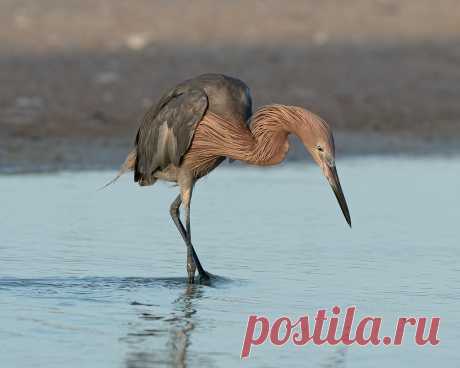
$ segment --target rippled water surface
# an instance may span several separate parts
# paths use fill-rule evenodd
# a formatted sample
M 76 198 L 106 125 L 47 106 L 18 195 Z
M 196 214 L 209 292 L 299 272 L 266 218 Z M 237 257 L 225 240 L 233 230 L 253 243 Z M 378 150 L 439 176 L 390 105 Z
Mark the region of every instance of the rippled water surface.
M 343 160 L 339 163 L 339 172 L 352 215 L 353 229 L 347 227 L 331 192 L 317 167 L 294 165 L 265 170 L 221 167 L 197 185 L 192 204 L 192 224 L 194 244 L 203 263 L 216 277 L 211 285 L 188 286 L 185 282 L 185 247 L 169 217 L 168 208 L 178 189 L 164 184 L 139 189 L 127 176 L 105 191 L 95 190 L 110 178 L 113 172 L 86 172 L 39 175 L 0 176 L 0 367 L 155 367 L 159 366 L 220 367 L 252 366 L 257 367 L 457 367 L 460 360 L 460 244 L 459 240 L 460 160 L 444 158 L 424 160 L 371 158 Z M 306 314 L 313 316 L 319 308 L 330 309 L 334 306 L 356 305 L 360 316 L 368 315 L 383 316 L 383 331 L 391 331 L 398 316 L 441 316 L 440 345 L 417 347 L 409 339 L 402 346 L 380 347 L 342 347 L 312 346 L 275 348 L 268 344 L 254 348 L 250 359 L 242 362 L 239 357 L 248 315 L 255 313 L 275 317 L 286 314 L 293 319 Z

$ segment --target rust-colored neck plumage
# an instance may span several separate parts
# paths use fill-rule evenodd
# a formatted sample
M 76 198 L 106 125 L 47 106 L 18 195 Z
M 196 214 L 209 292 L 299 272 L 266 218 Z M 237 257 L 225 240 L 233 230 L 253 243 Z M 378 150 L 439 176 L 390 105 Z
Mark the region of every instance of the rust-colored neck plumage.
M 305 124 L 305 110 L 297 107 L 280 105 L 269 105 L 258 110 L 251 119 L 249 128 L 242 122 L 228 121 L 212 113 L 208 112 L 198 126 L 189 151 L 186 160 L 194 171 L 211 164 L 213 158 L 222 156 L 256 165 L 272 165 L 280 163 L 285 157 L 289 147 L 288 136 L 291 132 L 297 135 L 302 139 L 305 135 L 302 130 Z
M 302 113 L 302 109 L 297 107 L 280 105 L 268 105 L 258 110 L 253 116 L 251 120 L 250 127 L 254 142 L 252 149 L 247 152 L 246 159 L 242 160 L 249 163 L 259 165 L 272 165 L 280 163 L 285 157 L 289 147 L 288 136 L 291 132 L 299 136 L 304 117 Z

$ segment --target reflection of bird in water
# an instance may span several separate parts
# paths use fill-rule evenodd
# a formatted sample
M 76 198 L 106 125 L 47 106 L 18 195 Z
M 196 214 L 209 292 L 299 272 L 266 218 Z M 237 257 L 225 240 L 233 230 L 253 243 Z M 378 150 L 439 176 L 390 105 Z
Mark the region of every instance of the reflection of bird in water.
M 345 368 L 346 364 L 346 356 L 347 348 L 343 346 L 342 347 L 338 347 L 330 351 L 327 356 L 325 360 L 321 363 L 319 367 L 322 368 Z
M 201 288 L 189 284 L 183 294 L 175 301 L 176 309 L 181 314 L 181 318 L 178 318 L 172 326 L 170 333 L 171 358 L 176 367 L 186 367 L 186 355 L 189 344 L 190 333 L 195 328 L 193 317 L 196 311 L 193 305 L 193 300 L 202 296 Z
M 306 149 L 321 168 L 333 189 L 347 222 L 351 225 L 351 221 L 345 198 L 343 194 L 335 166 L 335 149 L 332 133 L 328 125 L 318 116 L 300 107 L 280 105 L 271 105 L 260 108 L 251 118 L 252 104 L 249 89 L 242 81 L 222 75 L 208 74 L 183 82 L 162 97 L 158 103 L 147 111 L 138 131 L 133 151 L 129 154 L 118 175 L 111 183 L 128 170 L 134 170 L 134 179 L 142 186 L 152 185 L 158 180 L 174 182 L 180 186 L 180 193 L 171 205 L 170 212 L 175 224 L 187 246 L 187 269 L 189 282 L 193 284 L 196 268 L 202 280 L 210 279 L 208 273 L 204 270 L 192 245 L 190 222 L 190 206 L 193 188 L 197 180 L 206 175 L 220 164 L 226 158 L 243 161 L 250 164 L 264 166 L 278 164 L 283 160 L 289 148 L 288 135 L 293 134 L 300 138 Z M 185 211 L 185 228 L 179 217 L 179 208 L 182 204 Z
M 140 342 L 144 342 L 148 338 L 150 342 L 147 346 L 157 345 L 163 334 L 167 334 L 166 352 L 156 346 L 155 353 L 149 350 L 132 352 L 128 356 L 126 362 L 126 368 L 140 368 L 158 366 L 170 366 L 184 368 L 187 366 L 187 351 L 190 344 L 190 336 L 195 326 L 195 322 L 193 318 L 196 312 L 194 305 L 194 300 L 199 299 L 203 294 L 200 285 L 187 284 L 186 288 L 182 294 L 173 302 L 174 306 L 173 311 L 169 314 L 165 316 L 158 316 L 147 313 L 142 313 L 140 317 L 143 322 L 144 327 L 148 321 L 147 328 L 127 335 L 131 336 L 140 337 L 141 341 L 137 341 L 136 346 L 144 346 Z M 162 324 L 162 327 L 158 329 L 153 329 L 152 325 Z

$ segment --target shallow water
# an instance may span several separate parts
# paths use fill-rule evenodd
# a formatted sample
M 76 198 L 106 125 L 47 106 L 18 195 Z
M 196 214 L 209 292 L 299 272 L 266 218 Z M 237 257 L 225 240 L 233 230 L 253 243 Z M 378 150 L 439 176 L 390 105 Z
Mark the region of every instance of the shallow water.
M 205 267 L 217 277 L 211 285 L 187 286 L 185 282 L 185 248 L 169 217 L 168 208 L 178 189 L 162 184 L 149 188 L 138 188 L 127 176 L 105 191 L 94 190 L 111 178 L 112 172 L 88 172 L 36 175 L 0 176 L 0 359 L 1 367 L 155 367 L 159 366 L 232 367 L 242 365 L 240 354 L 248 315 L 289 316 L 293 319 L 306 314 L 313 316 L 317 309 L 356 305 L 360 316 L 371 315 L 384 317 L 383 332 L 391 329 L 399 316 L 441 316 L 440 345 L 419 347 L 407 340 L 401 346 L 377 347 L 286 346 L 277 349 L 269 344 L 253 348 L 251 357 L 243 365 L 253 367 L 328 367 L 457 366 L 460 358 L 460 251 L 458 234 L 460 198 L 460 160 L 444 158 L 434 159 L 370 158 L 339 161 L 339 172 L 352 215 L 353 229 L 347 227 L 331 192 L 316 167 L 295 165 L 270 169 L 220 168 L 197 185 L 192 204 L 192 224 L 194 244 Z

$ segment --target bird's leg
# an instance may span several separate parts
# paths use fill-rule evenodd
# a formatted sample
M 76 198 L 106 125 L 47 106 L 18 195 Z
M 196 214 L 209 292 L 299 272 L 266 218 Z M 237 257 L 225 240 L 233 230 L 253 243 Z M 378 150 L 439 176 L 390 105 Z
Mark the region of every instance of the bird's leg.
M 188 237 L 186 231 L 180 219 L 180 214 L 179 209 L 182 202 L 181 195 L 178 195 L 171 205 L 170 208 L 170 212 L 171 216 L 187 247 L 187 263 L 188 283 L 194 283 L 195 267 L 196 267 L 193 260 L 192 252 L 193 246 L 190 244 L 189 246 Z
M 195 269 L 196 265 L 195 260 L 197 260 L 199 265 L 198 269 L 201 276 L 206 278 L 207 274 L 203 269 L 199 261 L 195 251 L 191 242 L 181 221 L 179 215 L 179 209 L 182 202 L 181 195 L 178 195 L 171 205 L 170 208 L 170 213 L 173 220 L 175 224 L 183 239 L 187 246 L 187 267 L 189 283 L 193 283 L 194 279 Z
M 193 247 L 191 239 L 190 213 L 190 205 L 193 187 L 193 184 L 185 188 L 181 188 L 181 196 L 183 203 L 185 211 L 186 233 L 187 238 L 186 243 L 188 247 L 188 259 L 187 267 L 189 271 L 189 258 L 191 257 L 194 262 L 194 266 L 192 271 L 194 276 L 195 270 L 197 268 L 201 279 L 205 280 L 209 280 L 209 276 L 207 272 L 203 268 Z
M 192 253 L 193 246 L 191 242 L 190 221 L 190 201 L 187 202 L 189 203 L 184 202 L 185 211 L 186 227 L 185 231 L 186 237 L 185 241 L 187 245 L 187 270 L 189 277 L 189 282 L 193 282 L 195 274 L 196 269 L 196 265 L 193 258 L 193 251 Z

